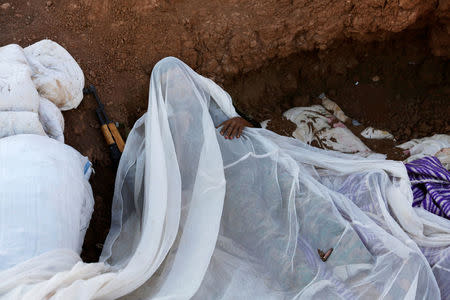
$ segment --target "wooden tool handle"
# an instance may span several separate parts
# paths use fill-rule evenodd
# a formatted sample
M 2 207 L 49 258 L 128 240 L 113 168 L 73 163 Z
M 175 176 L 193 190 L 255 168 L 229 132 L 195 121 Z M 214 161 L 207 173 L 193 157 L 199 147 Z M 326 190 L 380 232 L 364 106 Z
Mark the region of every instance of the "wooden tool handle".
M 113 124 L 112 122 L 108 124 L 108 127 L 117 145 L 120 152 L 123 152 L 125 144 L 117 128 L 114 123 Z
M 110 145 L 114 144 L 115 142 L 109 130 L 107 125 L 105 124 L 101 126 L 101 130 L 105 139 L 107 144 Z

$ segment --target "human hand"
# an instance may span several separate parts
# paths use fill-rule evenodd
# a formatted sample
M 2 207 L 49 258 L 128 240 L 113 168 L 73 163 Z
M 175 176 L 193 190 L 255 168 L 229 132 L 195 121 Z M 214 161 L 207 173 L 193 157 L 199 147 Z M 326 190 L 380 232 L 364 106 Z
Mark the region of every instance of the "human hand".
M 253 125 L 246 120 L 241 117 L 235 117 L 225 121 L 215 128 L 218 128 L 222 126 L 223 126 L 220 133 L 226 138 L 224 139 L 233 139 L 234 137 L 238 138 L 241 136 L 242 132 L 245 127 L 253 127 Z

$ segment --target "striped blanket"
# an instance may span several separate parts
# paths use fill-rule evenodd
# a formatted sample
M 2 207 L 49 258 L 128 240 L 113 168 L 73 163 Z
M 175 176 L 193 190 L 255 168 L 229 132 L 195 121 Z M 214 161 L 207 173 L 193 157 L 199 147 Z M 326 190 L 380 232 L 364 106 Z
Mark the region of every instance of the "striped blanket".
M 405 164 L 411 183 L 414 197 L 413 206 L 420 206 L 429 211 L 437 215 L 450 219 L 450 172 L 444 168 L 439 159 L 433 156 L 429 156 L 415 160 Z

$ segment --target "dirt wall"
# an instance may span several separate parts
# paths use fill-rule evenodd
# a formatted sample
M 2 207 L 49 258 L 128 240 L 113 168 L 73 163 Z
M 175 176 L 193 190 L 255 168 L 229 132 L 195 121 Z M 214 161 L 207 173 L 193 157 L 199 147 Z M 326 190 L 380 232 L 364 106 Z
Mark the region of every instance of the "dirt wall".
M 203 73 L 220 79 L 225 76 L 253 70 L 269 59 L 282 58 L 301 51 L 327 48 L 336 40 L 347 38 L 363 41 L 382 40 L 411 26 L 430 26 L 430 42 L 434 55 L 449 56 L 449 0 L 331 0 L 251 0 L 247 1 L 231 0 L 186 0 L 182 1 L 164 0 L 135 0 L 129 1 L 93 0 L 63 1 L 16 1 L 4 2 L 0 13 L 2 33 L 0 39 L 3 44 L 14 42 L 26 44 L 47 36 L 67 45 L 70 52 L 82 57 L 91 52 L 93 59 L 82 62 L 90 68 L 99 67 L 97 58 L 102 58 L 100 65 L 107 63 L 118 72 L 138 68 L 150 71 L 154 63 L 161 58 L 170 55 L 178 56 Z

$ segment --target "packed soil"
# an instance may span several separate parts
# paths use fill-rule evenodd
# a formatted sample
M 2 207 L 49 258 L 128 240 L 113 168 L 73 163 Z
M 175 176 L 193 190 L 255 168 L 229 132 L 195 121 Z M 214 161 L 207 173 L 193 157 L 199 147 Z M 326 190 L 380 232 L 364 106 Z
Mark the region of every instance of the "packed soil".
M 450 133 L 450 67 L 447 58 L 449 54 L 447 26 L 449 17 L 446 6 L 436 1 L 358 1 L 336 1 L 327 6 L 329 1 L 203 1 L 199 0 L 185 1 L 91 1 L 87 0 L 35 1 L 11 1 L 6 4 L 0 0 L 0 45 L 17 43 L 24 47 L 44 38 L 49 38 L 61 44 L 72 54 L 84 71 L 87 84 L 95 85 L 110 117 L 120 124 L 119 129 L 125 138 L 136 120 L 146 111 L 149 79 L 154 64 L 164 56 L 177 56 L 202 74 L 215 80 L 230 93 L 237 108 L 248 117 L 258 122 L 272 118 L 270 128 L 280 134 L 289 136 L 295 128 L 292 123 L 282 118 L 282 112 L 292 107 L 318 103 L 317 95 L 324 93 L 341 107 L 347 115 L 365 125 L 387 130 L 394 134 L 396 142 L 382 142 L 364 141 L 374 151 L 390 154 L 390 158 L 401 159 L 401 154 L 392 149 L 395 143 L 439 133 Z M 65 137 L 67 143 L 91 159 L 95 169 L 91 182 L 95 198 L 95 208 L 85 241 L 82 257 L 87 262 L 97 261 L 109 229 L 111 204 L 114 190 L 115 169 L 109 157 L 95 113 L 96 102 L 90 96 L 85 98 L 78 108 L 64 113 L 66 125 Z

